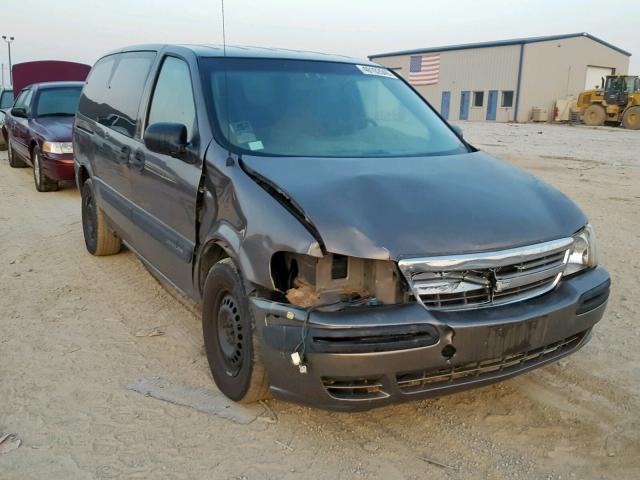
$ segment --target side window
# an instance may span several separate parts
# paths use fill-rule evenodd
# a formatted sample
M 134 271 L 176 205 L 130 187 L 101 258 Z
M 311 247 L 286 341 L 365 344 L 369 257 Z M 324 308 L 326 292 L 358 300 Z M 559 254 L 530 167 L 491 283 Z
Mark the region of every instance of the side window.
M 32 93 L 32 89 L 24 89 L 20 94 L 15 102 L 14 107 L 21 108 L 25 108 L 28 114 L 29 112 L 29 106 L 31 101 Z
M 155 52 L 142 51 L 121 54 L 110 82 L 105 101 L 108 113 L 99 117 L 98 122 L 129 137 L 134 137 L 136 130 L 138 109 L 145 84 L 155 57 Z
M 24 100 L 29 90 L 22 90 L 17 97 L 13 106 L 18 108 L 23 107 L 24 103 Z
M 106 92 L 107 87 L 117 56 L 112 55 L 100 59 L 93 67 L 87 79 L 80 98 L 78 106 L 78 112 L 95 121 L 99 117 L 104 115 L 105 111 L 104 105 L 101 103 Z
M 174 57 L 166 57 L 161 68 L 155 87 L 148 117 L 148 124 L 161 122 L 180 123 L 186 125 L 188 134 L 187 138 L 191 141 L 196 125 L 196 116 L 191 79 L 188 66 L 184 61 Z

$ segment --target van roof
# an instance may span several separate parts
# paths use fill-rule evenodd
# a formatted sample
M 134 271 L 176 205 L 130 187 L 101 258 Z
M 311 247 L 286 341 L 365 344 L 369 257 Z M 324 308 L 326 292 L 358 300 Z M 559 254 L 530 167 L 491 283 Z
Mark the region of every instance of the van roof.
M 126 47 L 109 53 L 110 54 L 132 51 L 147 50 L 154 50 L 159 51 L 169 46 L 183 48 L 192 51 L 197 57 L 222 57 L 224 56 L 232 58 L 262 58 L 281 59 L 321 61 L 370 65 L 376 65 L 367 59 L 359 59 L 346 56 L 296 50 L 248 46 L 226 46 L 226 51 L 222 45 L 209 44 L 178 44 L 174 45 L 164 44 L 148 44 L 146 45 L 138 45 Z

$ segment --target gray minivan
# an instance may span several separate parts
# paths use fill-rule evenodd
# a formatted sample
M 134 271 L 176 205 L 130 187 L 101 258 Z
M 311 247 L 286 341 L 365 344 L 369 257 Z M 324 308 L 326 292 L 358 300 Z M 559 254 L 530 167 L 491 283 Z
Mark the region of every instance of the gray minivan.
M 335 410 L 361 410 L 390 403 L 440 395 L 505 379 L 566 356 L 588 343 L 593 327 L 602 317 L 609 294 L 609 274 L 597 264 L 595 236 L 583 213 L 567 197 L 536 178 L 473 147 L 400 77 L 374 63 L 336 56 L 280 50 L 235 47 L 156 45 L 131 47 L 108 54 L 95 63 L 82 92 L 73 133 L 76 181 L 82 193 L 82 221 L 87 250 L 94 255 L 116 254 L 124 243 L 158 276 L 201 305 L 204 341 L 213 379 L 224 394 L 236 401 L 253 402 L 272 394 L 280 398 Z

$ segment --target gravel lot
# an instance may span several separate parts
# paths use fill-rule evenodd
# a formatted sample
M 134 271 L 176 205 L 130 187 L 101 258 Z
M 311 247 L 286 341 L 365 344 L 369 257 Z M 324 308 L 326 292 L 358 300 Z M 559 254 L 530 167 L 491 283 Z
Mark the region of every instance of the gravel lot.
M 22 443 L 16 450 L 0 442 L 0 479 L 176 478 L 317 479 L 377 478 L 512 479 L 640 479 L 640 318 L 637 297 L 640 278 L 640 133 L 620 129 L 532 125 L 461 123 L 467 138 L 478 147 L 529 170 L 571 196 L 586 212 L 599 235 L 601 260 L 613 276 L 613 293 L 606 313 L 589 346 L 565 360 L 501 384 L 461 394 L 355 414 L 328 413 L 272 400 L 249 411 L 255 420 L 245 424 L 141 395 L 125 387 L 141 377 L 160 376 L 179 386 L 214 390 L 203 351 L 199 318 L 192 307 L 161 286 L 130 252 L 107 258 L 94 258 L 85 251 L 80 222 L 79 193 L 71 187 L 47 195 L 34 191 L 31 169 L 9 169 L 4 152 L 0 158 L 0 349 L 0 433 L 15 433 Z M 144 336 L 158 327 L 165 335 Z

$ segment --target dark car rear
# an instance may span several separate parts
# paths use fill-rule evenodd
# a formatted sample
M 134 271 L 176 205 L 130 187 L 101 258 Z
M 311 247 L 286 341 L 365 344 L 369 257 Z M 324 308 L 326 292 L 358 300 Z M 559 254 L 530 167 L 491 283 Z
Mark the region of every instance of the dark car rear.
M 95 255 L 115 254 L 124 242 L 157 275 L 202 306 L 203 337 L 212 375 L 220 390 L 235 401 L 260 400 L 271 392 L 278 397 L 331 409 L 351 410 L 440 395 L 508 378 L 568 355 L 588 343 L 593 326 L 602 318 L 609 292 L 609 275 L 597 263 L 594 232 L 581 210 L 563 194 L 523 171 L 474 148 L 401 78 L 376 64 L 341 57 L 283 50 L 174 45 L 132 47 L 101 57 L 92 70 L 80 100 L 74 132 L 77 184 L 82 190 L 82 220 L 87 251 Z

